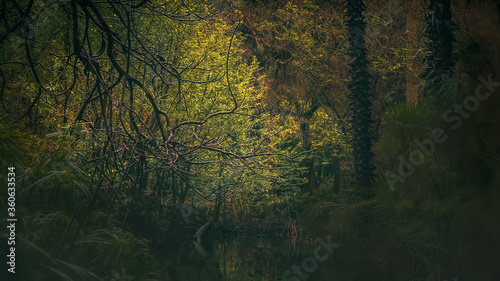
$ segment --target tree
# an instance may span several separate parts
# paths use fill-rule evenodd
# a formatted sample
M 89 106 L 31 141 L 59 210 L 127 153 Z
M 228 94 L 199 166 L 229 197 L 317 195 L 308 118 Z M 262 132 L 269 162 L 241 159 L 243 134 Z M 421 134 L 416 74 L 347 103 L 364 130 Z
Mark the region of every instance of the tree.
M 418 82 L 418 74 L 420 66 L 419 62 L 415 58 L 415 51 L 418 40 L 419 15 L 420 11 L 420 5 L 418 1 L 412 0 L 414 1 L 408 1 L 406 23 L 407 42 L 406 45 L 406 55 L 407 61 L 406 63 L 405 78 L 406 89 L 405 94 L 407 104 L 416 103 L 418 100 L 419 83 Z
M 451 3 L 451 0 L 430 0 L 426 17 L 426 36 L 428 39 L 427 45 L 428 49 L 428 55 L 426 56 L 427 68 L 424 74 L 432 86 L 437 86 L 439 87 L 446 77 L 451 75 L 454 64 L 453 57 L 453 48 L 452 44 L 454 40 L 453 32 L 454 26 L 452 19 L 452 15 L 450 7 Z M 425 91 L 429 93 L 432 91 Z
M 137 234 L 150 238 L 166 220 L 174 230 L 179 220 L 179 204 L 195 197 L 201 200 L 212 200 L 240 187 L 238 176 L 259 164 L 255 157 L 267 149 L 262 140 L 248 137 L 248 131 L 259 118 L 255 113 L 254 101 L 260 93 L 260 87 L 255 75 L 258 68 L 257 62 L 244 62 L 236 27 L 226 24 L 212 4 L 193 1 L 139 1 L 108 2 L 71 0 L 58 2 L 32 1 L 18 4 L 14 1 L 3 1 L 0 42 L 3 51 L 0 63 L 0 72 L 8 79 L 3 79 L 0 98 L 5 109 L 1 114 L 2 121 L 20 124 L 37 133 L 62 142 L 71 142 L 72 153 L 69 157 L 78 172 L 83 171 L 88 178 L 92 192 L 86 200 L 86 211 L 71 219 L 79 222 L 77 230 L 68 227 L 60 243 L 68 254 L 90 219 L 98 201 L 106 203 L 104 226 L 109 222 L 108 217 L 121 216 Z M 222 177 L 232 182 L 222 188 L 213 181 Z M 171 213 L 163 212 L 165 208 L 174 209 Z
M 363 13 L 365 6 L 362 0 L 348 0 L 345 2 L 346 12 L 346 24 L 348 29 L 350 44 L 348 54 L 350 61 L 349 65 L 350 67 L 351 80 L 348 87 L 350 91 L 351 109 L 353 113 L 351 122 L 353 131 L 353 148 L 355 160 L 356 180 L 358 184 L 369 186 L 372 182 L 374 166 L 372 162 L 373 154 L 371 149 L 372 145 L 372 124 L 370 90 L 370 75 L 368 71 L 368 63 L 365 36 L 365 29 L 366 25 Z
M 1 37 L 4 46 L 19 42 L 14 48 L 15 56 L 5 56 L 1 70 L 9 73 L 8 80 L 4 80 L 2 102 L 13 101 L 23 109 L 3 113 L 4 121 L 20 122 L 25 119 L 42 120 L 44 128 L 31 126 L 44 133 L 60 130 L 68 122 L 82 124 L 81 129 L 103 138 L 91 158 L 102 160 L 115 151 L 137 153 L 137 158 L 146 161 L 154 159 L 173 172 L 182 173 L 176 164 L 206 162 L 216 155 L 238 159 L 237 154 L 247 152 L 227 145 L 228 135 L 235 135 L 235 127 L 244 123 L 249 128 L 255 118 L 250 107 L 254 96 L 258 95 L 258 84 L 253 75 L 257 68 L 256 62 L 247 64 L 240 58 L 239 40 L 234 29 L 215 16 L 216 11 L 212 5 L 177 1 L 161 4 L 154 1 L 107 3 L 74 0 L 66 3 L 30 3 L 24 7 L 8 4 L 8 13 L 18 13 L 9 21 L 3 21 L 6 25 Z M 21 80 L 26 97 L 13 95 L 20 90 L 11 87 Z M 16 65 L 18 57 L 26 62 L 27 68 L 20 64 L 12 69 L 7 69 L 7 65 Z M 52 5 L 57 8 L 53 13 L 41 13 L 51 9 Z M 50 18 L 55 19 L 51 25 L 45 24 Z M 22 26 L 23 19 L 29 24 Z
M 301 186 L 303 191 L 309 192 L 315 190 L 318 184 L 317 167 L 325 162 L 335 165 L 340 161 L 339 155 L 345 153 L 340 147 L 347 137 L 347 131 L 344 127 L 347 114 L 347 90 L 345 82 L 347 78 L 347 67 L 343 59 L 341 46 L 344 39 L 344 32 L 340 13 L 338 13 L 338 4 L 334 1 L 271 1 L 263 3 L 248 2 L 240 8 L 246 15 L 242 30 L 247 38 L 246 45 L 248 57 L 255 56 L 261 63 L 267 84 L 267 89 L 262 99 L 267 108 L 282 122 L 284 131 L 293 132 L 296 150 L 300 151 L 298 165 L 302 170 L 301 176 L 305 181 Z M 330 126 L 320 128 L 314 123 L 318 115 L 331 121 L 322 123 Z M 328 139 L 324 133 L 325 128 L 336 136 Z

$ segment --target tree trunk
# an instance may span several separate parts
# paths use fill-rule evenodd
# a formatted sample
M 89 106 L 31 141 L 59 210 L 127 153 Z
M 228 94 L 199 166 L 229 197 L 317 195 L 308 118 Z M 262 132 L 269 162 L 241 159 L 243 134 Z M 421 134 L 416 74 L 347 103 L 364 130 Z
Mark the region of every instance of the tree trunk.
M 348 0 L 345 2 L 346 8 L 346 22 L 349 34 L 350 44 L 348 54 L 350 58 L 349 62 L 351 78 L 351 81 L 348 86 L 350 93 L 352 115 L 353 141 L 353 146 L 355 162 L 356 178 L 357 185 L 370 186 L 372 182 L 374 166 L 372 163 L 373 155 L 371 150 L 373 134 L 372 129 L 371 103 L 370 75 L 368 71 L 368 63 L 365 36 L 365 29 L 366 25 L 363 13 L 365 6 L 362 0 Z
M 337 158 L 332 161 L 333 167 L 334 181 L 333 186 L 333 190 L 334 194 L 339 194 L 340 192 L 341 171 L 340 167 L 340 163 L 339 158 Z
M 420 64 L 418 62 L 415 57 L 415 52 L 417 39 L 418 21 L 419 5 L 416 0 L 408 1 L 408 11 L 406 21 L 407 45 L 406 58 L 407 56 L 406 75 L 406 100 L 407 104 L 414 104 L 418 102 L 418 72 Z
M 453 33 L 454 26 L 453 28 L 451 9 L 450 8 L 451 0 L 430 0 L 429 4 L 428 13 L 426 17 L 426 37 L 428 37 L 428 42 L 427 44 L 429 53 L 426 58 L 427 64 L 427 68 L 425 75 L 430 83 L 429 86 L 434 88 L 441 85 L 446 76 L 451 75 L 454 64 L 452 56 L 453 49 L 452 44 L 454 40 Z M 431 91 L 425 91 L 427 92 L 431 93 Z
M 307 111 L 302 114 L 300 122 L 300 129 L 302 141 L 302 148 L 304 152 L 307 156 L 301 161 L 300 166 L 306 168 L 307 170 L 303 177 L 307 177 L 307 182 L 302 186 L 304 191 L 310 192 L 317 189 L 316 180 L 316 176 L 314 168 L 314 158 L 312 155 L 312 137 L 309 124 L 312 117 L 313 117 L 314 113 L 319 107 L 314 100 L 310 107 Z M 296 107 L 298 112 L 303 112 L 297 102 Z

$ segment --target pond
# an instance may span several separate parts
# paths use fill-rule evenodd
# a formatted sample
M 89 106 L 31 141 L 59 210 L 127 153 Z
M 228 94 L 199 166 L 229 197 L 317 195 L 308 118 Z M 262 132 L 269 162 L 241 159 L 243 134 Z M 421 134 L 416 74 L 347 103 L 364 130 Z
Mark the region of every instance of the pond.
M 340 246 L 340 244 L 328 244 L 335 246 L 328 248 L 326 244 L 331 243 L 330 238 L 305 241 L 302 245 L 293 245 L 289 239 L 273 237 L 236 237 L 216 242 L 211 255 L 205 260 L 198 258 L 175 261 L 165 261 L 162 265 L 162 280 L 181 281 L 217 280 L 232 281 L 269 281 L 288 280 L 292 281 L 307 280 L 333 280 L 328 277 L 332 268 L 330 256 L 333 249 Z

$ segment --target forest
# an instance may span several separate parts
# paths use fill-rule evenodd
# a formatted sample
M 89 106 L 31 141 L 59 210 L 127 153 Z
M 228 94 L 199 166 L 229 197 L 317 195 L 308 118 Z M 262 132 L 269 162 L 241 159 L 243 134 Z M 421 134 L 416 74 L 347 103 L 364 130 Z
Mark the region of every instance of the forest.
M 1 280 L 157 281 L 436 281 L 500 281 L 500 0 L 78 0 L 0 0 L 0 228 Z

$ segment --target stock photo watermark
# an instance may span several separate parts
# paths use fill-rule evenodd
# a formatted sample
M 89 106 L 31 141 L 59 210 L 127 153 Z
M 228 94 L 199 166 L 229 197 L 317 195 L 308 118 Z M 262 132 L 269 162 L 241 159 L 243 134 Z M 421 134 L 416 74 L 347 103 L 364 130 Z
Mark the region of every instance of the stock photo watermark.
M 15 167 L 9 167 L 7 177 L 8 205 L 8 215 L 7 222 L 8 236 L 8 240 L 7 244 L 10 246 L 8 251 L 7 260 L 7 264 L 9 265 L 8 272 L 15 273 L 16 263 L 16 224 L 17 220 L 16 215 L 16 178 Z
M 413 149 L 410 153 L 407 160 L 402 154 L 398 158 L 399 162 L 397 174 L 390 171 L 385 173 L 385 178 L 392 192 L 395 190 L 395 185 L 400 182 L 402 183 L 413 174 L 416 168 L 425 162 L 425 159 L 434 153 L 438 144 L 444 143 L 449 138 L 445 130 L 441 128 L 435 128 L 431 133 L 430 137 L 423 140 L 414 139 L 417 148 Z M 476 86 L 474 93 L 464 98 L 462 104 L 455 104 L 443 113 L 442 120 L 449 124 L 452 130 L 456 130 L 461 127 L 463 121 L 469 118 L 472 112 L 474 112 L 479 108 L 480 102 L 487 100 L 495 91 L 500 85 L 500 81 L 494 81 L 491 73 L 487 79 L 482 76 L 477 77 L 480 83 Z

